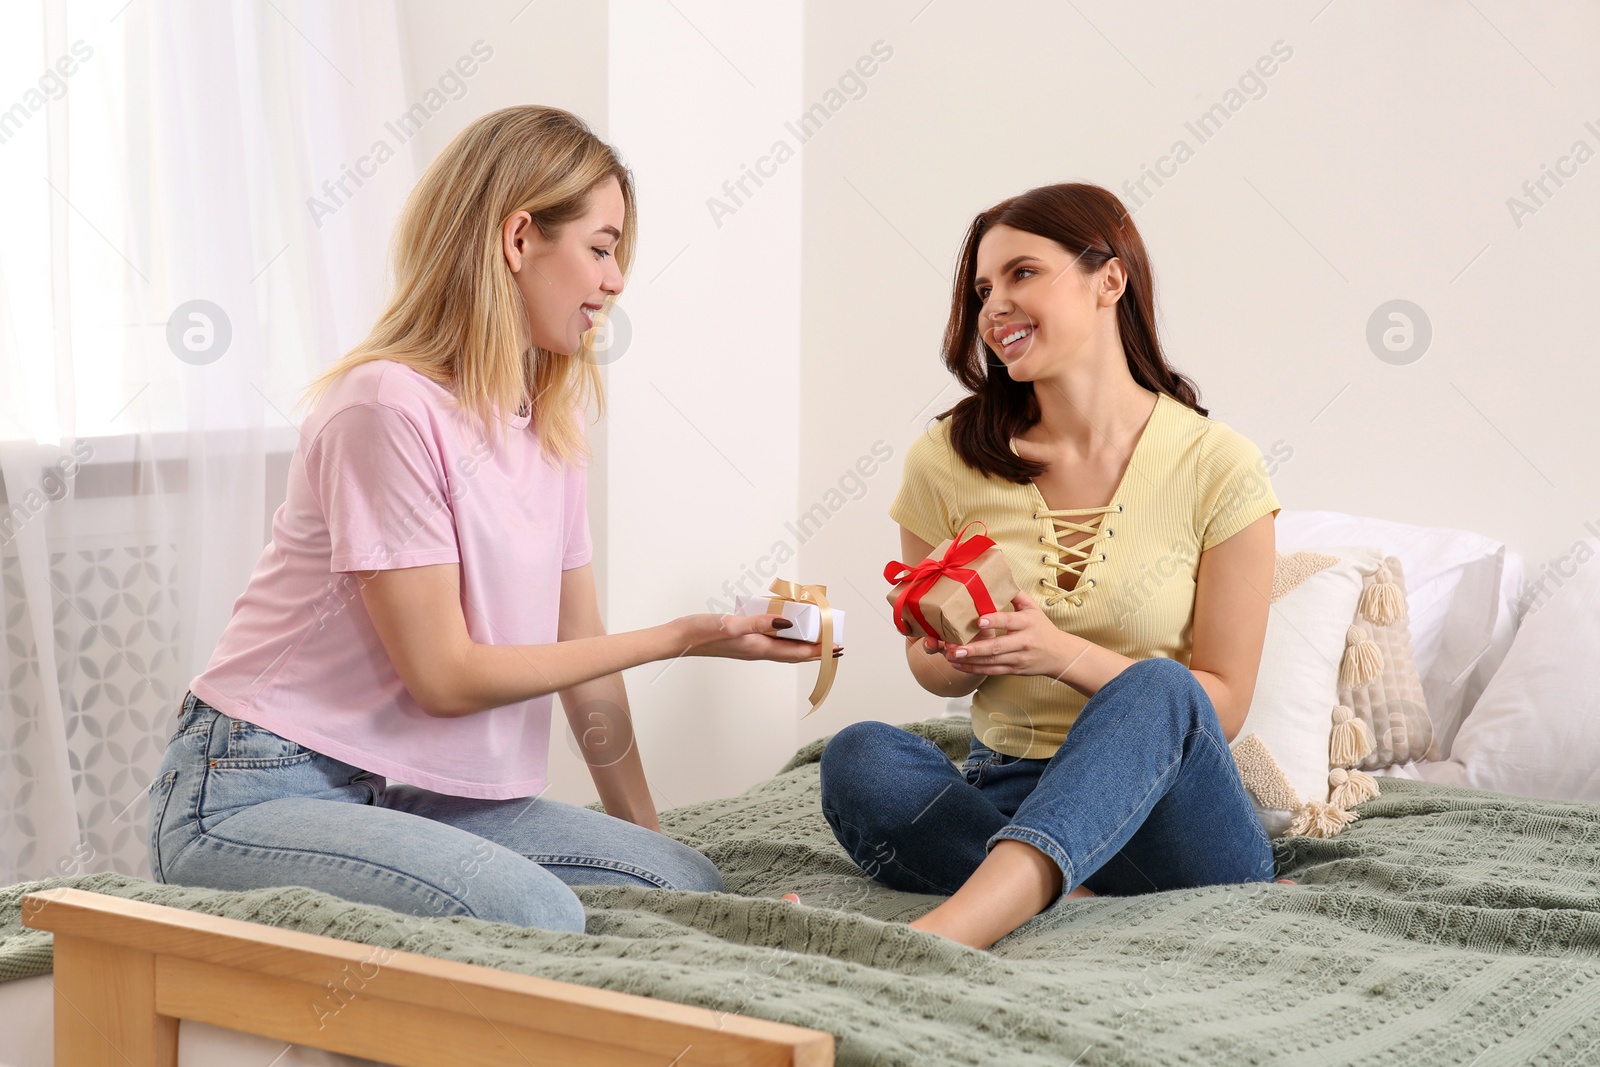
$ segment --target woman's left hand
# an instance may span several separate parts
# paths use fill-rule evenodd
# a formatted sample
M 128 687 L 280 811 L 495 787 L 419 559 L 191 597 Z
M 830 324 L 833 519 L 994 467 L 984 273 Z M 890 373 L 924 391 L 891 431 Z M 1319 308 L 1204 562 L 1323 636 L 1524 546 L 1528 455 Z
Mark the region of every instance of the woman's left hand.
M 943 650 L 948 663 L 964 673 L 991 675 L 1007 674 L 1051 676 L 1059 679 L 1087 645 L 1086 641 L 1060 630 L 1029 595 L 1020 591 L 1012 602 L 1012 611 L 998 611 L 984 615 L 979 621 L 981 631 L 1004 630 L 1003 636 L 982 636 L 964 645 L 946 645 Z

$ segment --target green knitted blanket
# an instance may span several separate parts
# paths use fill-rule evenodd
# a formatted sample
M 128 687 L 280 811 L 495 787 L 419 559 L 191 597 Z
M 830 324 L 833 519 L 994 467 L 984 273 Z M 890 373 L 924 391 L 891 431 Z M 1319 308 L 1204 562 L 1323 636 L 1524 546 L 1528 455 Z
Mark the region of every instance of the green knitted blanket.
M 595 887 L 578 890 L 589 912 L 586 934 L 555 934 L 460 917 L 421 919 L 300 888 L 228 892 L 159 885 L 116 874 L 75 876 L 0 889 L 0 982 L 49 970 L 49 935 L 19 926 L 20 895 L 62 884 L 204 912 L 823 1029 L 837 1034 L 840 1065 L 1227 1064 L 1567 1064 L 1600 1062 L 1600 806 L 1539 800 L 1384 778 L 1383 795 L 1360 806 L 1360 820 L 1333 839 L 1292 838 L 1276 842 L 1279 871 L 1301 884 L 1217 887 L 1133 897 L 1062 900 L 985 953 L 904 926 L 938 899 L 886 890 L 868 881 L 839 848 L 819 812 L 817 742 L 802 748 L 782 771 L 743 794 L 664 812 L 663 828 L 709 855 L 724 872 L 728 893 L 706 894 Z M 959 759 L 970 735 L 966 719 L 910 725 Z M 789 890 L 801 894 L 802 907 L 776 899 Z

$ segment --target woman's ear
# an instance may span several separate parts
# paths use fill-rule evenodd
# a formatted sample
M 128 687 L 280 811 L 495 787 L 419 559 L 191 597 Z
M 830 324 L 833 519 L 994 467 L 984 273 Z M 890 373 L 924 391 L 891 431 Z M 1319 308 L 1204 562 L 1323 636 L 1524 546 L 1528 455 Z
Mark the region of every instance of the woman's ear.
M 537 232 L 530 214 L 526 211 L 518 211 L 509 217 L 502 226 L 502 242 L 503 254 L 513 275 L 520 272 L 525 258 L 531 251 L 531 239 L 533 234 Z
M 1126 288 L 1127 276 L 1120 259 L 1113 257 L 1103 265 L 1103 272 L 1097 294 L 1100 306 L 1114 306 L 1121 298 Z

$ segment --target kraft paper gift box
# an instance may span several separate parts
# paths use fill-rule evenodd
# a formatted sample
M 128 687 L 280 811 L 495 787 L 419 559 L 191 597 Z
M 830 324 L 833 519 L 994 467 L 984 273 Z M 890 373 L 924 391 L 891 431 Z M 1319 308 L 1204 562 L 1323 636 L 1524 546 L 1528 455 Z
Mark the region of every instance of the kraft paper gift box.
M 886 598 L 892 607 L 897 628 L 904 636 L 936 637 L 952 645 L 966 644 L 978 637 L 978 619 L 996 611 L 1009 611 L 1019 589 L 1000 548 L 984 534 L 963 538 L 968 528 L 982 523 L 970 523 L 954 537 L 941 542 L 927 558 L 913 567 L 895 560 L 886 565 L 883 577 L 895 585 Z
M 806 642 L 817 642 L 820 636 L 822 607 L 814 603 L 791 600 L 770 593 L 762 596 L 736 595 L 734 614 L 745 616 L 780 614 L 794 624 L 791 628 L 774 632 L 774 636 Z M 835 607 L 832 611 L 833 627 L 832 642 L 843 645 L 844 612 Z

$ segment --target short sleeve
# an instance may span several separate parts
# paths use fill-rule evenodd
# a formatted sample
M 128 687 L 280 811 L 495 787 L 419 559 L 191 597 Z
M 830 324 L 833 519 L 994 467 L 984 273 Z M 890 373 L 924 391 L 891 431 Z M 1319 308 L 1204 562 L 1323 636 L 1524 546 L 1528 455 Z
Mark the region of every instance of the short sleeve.
M 359 404 L 340 410 L 329 418 L 306 452 L 306 473 L 311 489 L 321 505 L 331 544 L 330 572 L 396 569 L 460 561 L 459 547 L 446 482 L 440 463 L 413 423 L 403 412 L 380 404 Z
M 900 488 L 888 510 L 890 517 L 919 538 L 934 546 L 953 536 L 952 481 L 949 449 L 936 427 L 915 440 L 908 450 L 904 463 Z
M 587 468 L 576 464 L 568 464 L 565 482 L 564 511 L 566 519 L 563 548 L 562 569 L 569 570 L 583 566 L 592 561 L 592 544 L 587 512 Z
M 1197 476 L 1199 498 L 1196 515 L 1202 552 L 1224 541 L 1264 515 L 1276 515 L 1281 509 L 1270 482 L 1267 462 L 1258 448 L 1250 439 L 1222 424 L 1213 424 L 1201 445 Z

